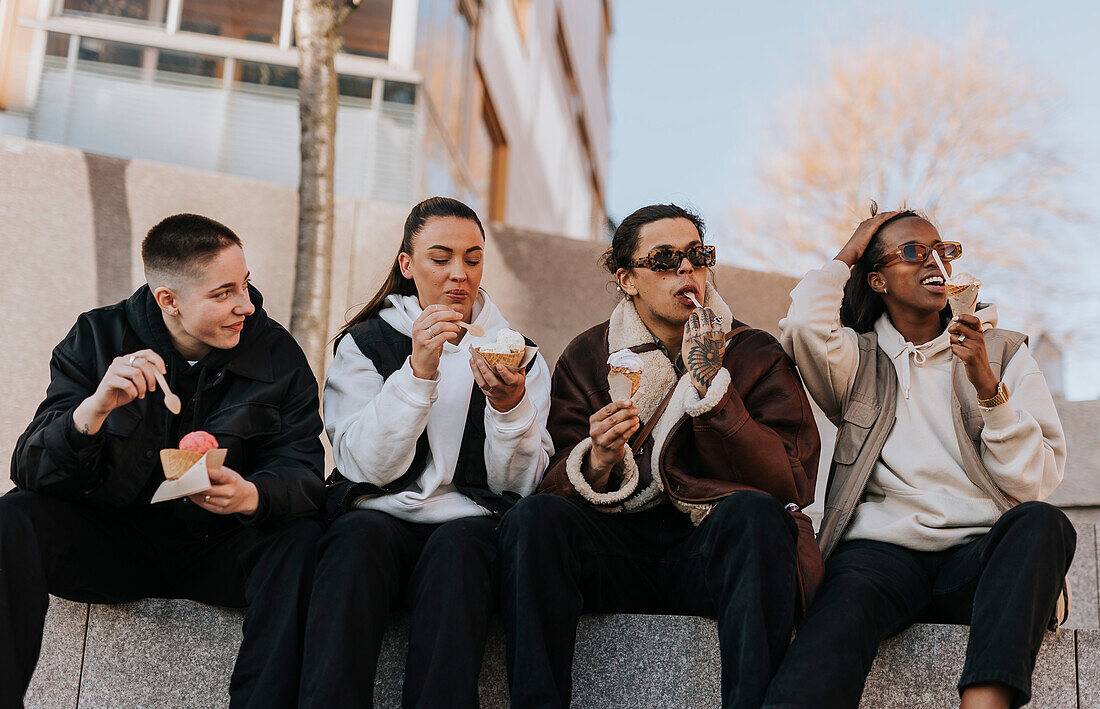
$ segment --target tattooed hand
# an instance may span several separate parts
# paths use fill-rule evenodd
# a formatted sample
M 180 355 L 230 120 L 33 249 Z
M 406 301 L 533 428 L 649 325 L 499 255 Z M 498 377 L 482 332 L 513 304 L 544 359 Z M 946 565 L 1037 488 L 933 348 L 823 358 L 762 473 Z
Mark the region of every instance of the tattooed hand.
M 722 366 L 725 339 L 720 322 L 715 323 L 716 317 L 711 308 L 697 308 L 691 314 L 685 326 L 683 344 L 681 350 L 687 370 L 692 382 L 700 396 L 704 396 L 714 378 Z

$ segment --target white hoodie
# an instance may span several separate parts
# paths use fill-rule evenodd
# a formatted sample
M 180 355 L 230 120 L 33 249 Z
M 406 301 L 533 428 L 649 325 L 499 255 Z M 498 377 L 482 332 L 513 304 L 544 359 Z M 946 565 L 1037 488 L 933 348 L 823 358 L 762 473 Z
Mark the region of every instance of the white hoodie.
M 363 497 L 355 502 L 357 508 L 381 510 L 399 518 L 418 523 L 440 523 L 464 517 L 489 515 L 488 511 L 457 490 L 452 483 L 474 382 L 469 363 L 469 346 L 494 341 L 497 332 L 509 325 L 484 291 L 479 291 L 473 310 L 473 322 L 485 328 L 485 338 L 475 338 L 468 332 L 459 344 L 445 343 L 436 377 L 430 381 L 414 377 L 409 359 L 385 381 L 372 363 L 359 349 L 351 336 L 342 338 L 327 375 L 324 394 L 324 416 L 337 467 L 348 480 L 384 485 L 400 478 L 412 463 L 418 438 L 427 429 L 430 452 L 426 466 L 416 481 L 404 492 Z M 540 355 L 526 378 L 526 395 L 512 411 L 498 412 L 487 402 L 485 408 L 485 459 L 489 489 L 498 494 L 506 489 L 526 496 L 537 489 L 554 447 L 546 428 L 550 394 L 550 376 L 544 360 Z M 412 325 L 422 312 L 416 297 L 391 295 L 379 316 L 403 335 L 411 336 Z
M 874 325 L 880 348 L 892 359 L 898 378 L 896 422 L 868 482 L 866 492 L 843 538 L 885 541 L 921 551 L 943 550 L 987 533 L 1000 514 L 995 504 L 966 476 L 950 410 L 952 378 L 950 341 L 946 330 L 933 340 L 918 346 L 906 341 L 884 313 Z M 1051 395 L 1033 357 L 1024 345 L 1012 358 L 1001 377 L 1012 393 L 1009 403 L 982 412 L 984 427 L 981 439 L 981 457 L 997 486 L 1019 501 L 1042 500 L 1050 494 L 1063 478 L 1066 451 L 1063 432 Z M 859 355 L 857 334 L 840 323 L 839 310 L 850 268 L 835 259 L 821 269 L 810 271 L 791 293 L 792 304 L 786 318 L 780 321 L 781 344 L 797 365 L 811 395 L 833 423 L 840 425 L 843 406 L 854 384 Z M 989 305 L 976 313 L 985 328 L 996 326 L 996 309 Z

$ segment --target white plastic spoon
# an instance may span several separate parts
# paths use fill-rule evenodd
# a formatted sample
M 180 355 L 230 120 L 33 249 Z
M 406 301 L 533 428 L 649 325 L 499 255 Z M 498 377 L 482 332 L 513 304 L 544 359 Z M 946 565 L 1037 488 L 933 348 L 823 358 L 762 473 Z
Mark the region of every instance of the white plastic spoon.
M 934 260 L 941 272 L 945 280 L 945 286 L 950 277 L 946 271 L 945 267 L 937 251 L 933 248 L 932 255 Z

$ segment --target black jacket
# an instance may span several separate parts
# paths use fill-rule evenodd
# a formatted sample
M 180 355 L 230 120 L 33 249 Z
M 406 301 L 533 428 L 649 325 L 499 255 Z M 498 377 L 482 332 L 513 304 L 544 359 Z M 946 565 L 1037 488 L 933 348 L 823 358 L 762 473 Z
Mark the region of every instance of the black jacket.
M 302 351 L 290 334 L 264 312 L 259 291 L 249 289 L 255 312 L 247 318 L 238 346 L 228 350 L 213 350 L 192 367 L 176 352 L 148 286 L 142 286 L 128 300 L 82 314 L 65 339 L 54 349 L 51 361 L 51 382 L 31 424 L 17 442 L 12 462 L 12 479 L 19 488 L 108 508 L 146 504 L 163 477 L 158 450 L 176 447 L 183 434 L 203 429 L 215 435 L 221 447 L 228 450 L 225 464 L 255 484 L 259 493 L 259 509 L 251 518 L 240 518 L 251 525 L 319 515 L 324 508 L 322 426 L 318 410 L 318 386 Z M 113 358 L 145 348 L 153 349 L 165 359 L 169 384 L 183 401 L 183 411 L 176 417 L 165 409 L 161 389 L 110 412 L 98 434 L 87 437 L 76 430 L 72 416 L 74 409 L 95 391 Z

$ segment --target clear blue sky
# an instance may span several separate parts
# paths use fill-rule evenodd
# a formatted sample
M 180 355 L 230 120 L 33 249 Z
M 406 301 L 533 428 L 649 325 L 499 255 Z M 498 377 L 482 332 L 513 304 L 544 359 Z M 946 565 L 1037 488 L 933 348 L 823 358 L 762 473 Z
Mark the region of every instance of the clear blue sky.
M 643 204 L 670 200 L 699 209 L 715 231 L 723 229 L 722 219 L 736 203 L 750 203 L 758 193 L 755 183 L 759 141 L 781 98 L 808 82 L 829 47 L 853 45 L 880 26 L 911 27 L 930 38 L 951 41 L 963 37 L 975 19 L 984 19 L 990 35 L 1005 40 L 1021 62 L 1060 90 L 1055 125 L 1067 153 L 1080 167 L 1074 187 L 1082 208 L 1092 211 L 1088 230 L 1100 232 L 1100 214 L 1095 196 L 1100 195 L 1100 3 L 1091 0 L 1054 3 L 1016 0 L 993 2 L 926 0 L 919 2 L 886 2 L 866 0 L 791 0 L 777 3 L 632 0 L 616 0 L 611 75 L 611 154 L 608 209 L 616 221 Z M 1100 353 L 1075 348 L 1067 356 L 1067 394 L 1072 398 L 1100 398 Z M 1082 276 L 1100 284 L 1100 256 L 1082 264 Z M 1090 304 L 1100 316 L 1099 302 Z

